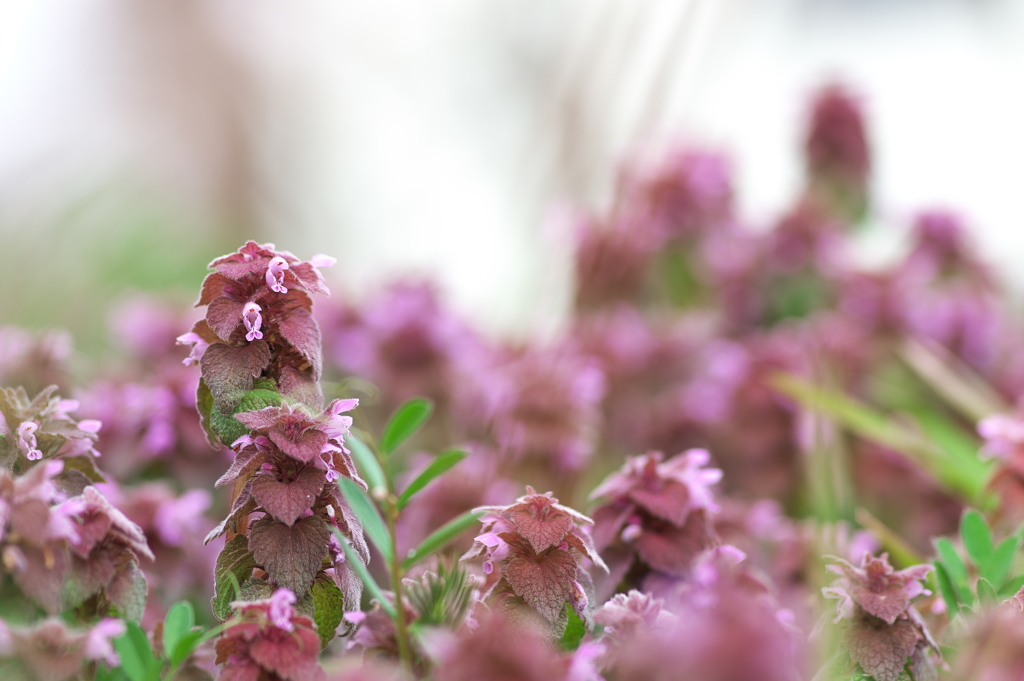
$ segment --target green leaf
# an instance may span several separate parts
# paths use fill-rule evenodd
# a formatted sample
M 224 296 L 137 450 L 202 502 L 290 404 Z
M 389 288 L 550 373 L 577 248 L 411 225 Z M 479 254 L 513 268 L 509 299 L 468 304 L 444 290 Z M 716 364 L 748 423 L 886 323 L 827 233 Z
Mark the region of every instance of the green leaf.
M 425 470 L 416 477 L 402 493 L 398 500 L 398 510 L 402 509 L 407 505 L 414 495 L 424 488 L 433 480 L 453 467 L 467 456 L 466 452 L 458 450 L 446 450 L 440 454 L 429 464 Z
M 215 594 L 211 602 L 214 613 L 219 620 L 224 621 L 230 616 L 231 610 L 230 603 L 236 600 L 240 584 L 249 578 L 256 564 L 248 545 L 248 538 L 243 535 L 235 535 L 225 546 L 218 557 L 215 569 Z
M 408 571 L 420 561 L 438 551 L 463 532 L 477 523 L 483 512 L 467 511 L 454 519 L 430 535 L 417 547 L 411 550 L 402 564 L 403 571 Z
M 390 535 L 376 507 L 357 483 L 351 479 L 343 476 L 339 480 L 339 484 L 344 497 L 361 523 L 366 534 L 376 547 L 388 566 L 392 561 L 392 553 Z
M 999 589 L 1006 579 L 1015 556 L 1019 547 L 1020 537 L 1015 535 L 1002 541 L 991 554 L 988 560 L 980 568 L 980 575 Z
M 966 568 L 958 552 L 948 538 L 943 537 L 936 540 L 935 544 L 941 563 L 951 580 L 958 602 L 968 605 L 972 605 L 973 597 L 968 586 L 967 573 Z
M 931 437 L 926 437 L 886 414 L 838 392 L 825 389 L 791 375 L 779 373 L 772 377 L 770 385 L 806 408 L 831 417 L 857 435 L 900 452 L 929 471 L 947 488 L 976 505 L 981 505 L 985 498 L 984 491 L 992 464 L 980 461 L 973 450 L 969 452 L 964 436 L 958 433 L 942 420 L 917 413 L 920 428 L 927 430 Z M 941 443 L 937 445 L 934 439 L 941 439 Z
M 173 665 L 179 664 L 192 650 L 186 651 L 183 657 L 179 657 L 178 647 L 186 637 L 190 635 L 195 624 L 195 619 L 193 607 L 189 601 L 180 601 L 171 607 L 165 619 L 163 633 L 163 644 L 165 654 Z
M 213 395 L 204 380 L 201 377 L 197 388 L 196 401 L 196 407 L 200 417 L 200 421 L 208 442 L 211 447 L 219 451 L 223 447 L 220 439 L 213 427 L 212 416 L 215 412 Z
M 966 512 L 961 521 L 961 536 L 968 554 L 976 566 L 982 566 L 987 563 L 993 550 L 993 545 L 991 533 L 985 521 L 979 513 L 973 509 Z
M 587 631 L 586 626 L 579 616 L 574 608 L 567 602 L 564 606 L 568 612 L 568 620 L 566 628 L 558 643 L 559 647 L 563 650 L 570 651 L 575 651 L 579 646 Z
M 344 612 L 344 598 L 341 591 L 332 580 L 317 579 L 311 590 L 313 602 L 313 618 L 321 643 L 322 648 L 326 647 L 335 636 L 337 628 L 341 623 Z
M 379 586 L 370 574 L 355 550 L 351 546 L 348 539 L 336 527 L 331 529 L 342 547 L 349 565 L 361 580 L 372 598 L 377 600 L 380 604 L 382 609 L 394 620 L 396 616 L 396 611 L 392 603 L 387 599 Z
M 1004 584 L 1002 586 L 999 590 L 999 594 L 1001 598 L 1006 599 L 1013 597 L 1021 588 L 1024 588 L 1024 574 L 1013 578 Z
M 131 681 L 157 681 L 161 665 L 154 655 L 148 638 L 139 625 L 130 621 L 125 621 L 126 629 L 125 633 L 113 642 L 121 662 L 121 667 Z
M 988 580 L 982 578 L 979 579 L 976 587 L 979 603 L 984 604 L 990 604 L 999 602 L 999 598 L 996 590 Z
M 359 469 L 369 486 L 371 493 L 376 494 L 379 489 L 386 492 L 388 488 L 386 476 L 376 456 L 364 442 L 350 433 L 345 435 L 345 441 Z
M 423 398 L 414 398 L 401 405 L 392 416 L 386 425 L 380 443 L 381 449 L 387 456 L 392 453 L 422 426 L 429 417 L 433 409 L 433 405 L 430 400 Z
M 947 612 L 951 618 L 959 611 L 959 605 L 957 595 L 950 576 L 941 562 L 935 561 L 935 574 L 939 589 L 946 604 L 947 608 Z

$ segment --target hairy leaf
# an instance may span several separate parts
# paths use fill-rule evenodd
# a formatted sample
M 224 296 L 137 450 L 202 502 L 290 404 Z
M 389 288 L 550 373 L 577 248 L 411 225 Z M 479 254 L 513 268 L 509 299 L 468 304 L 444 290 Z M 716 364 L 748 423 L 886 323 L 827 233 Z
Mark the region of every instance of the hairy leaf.
M 326 647 L 335 636 L 336 631 L 342 620 L 345 604 L 341 590 L 331 581 L 322 579 L 314 582 L 311 592 L 313 601 L 313 618 L 322 647 Z
M 852 626 L 847 634 L 847 645 L 852 658 L 860 665 L 863 670 L 877 681 L 898 681 L 909 658 L 914 651 L 919 637 L 917 630 L 909 620 L 904 619 L 896 621 L 893 625 L 876 628 L 869 626 Z
M 319 329 L 310 312 L 300 307 L 296 307 L 288 310 L 282 317 L 276 320 L 279 333 L 309 364 L 312 369 L 311 378 L 315 381 L 320 378 L 322 371 L 321 338 Z
M 387 456 L 393 452 L 422 426 L 429 417 L 433 408 L 432 402 L 424 398 L 414 398 L 401 405 L 386 424 L 381 440 L 381 449 Z
M 215 594 L 211 602 L 215 616 L 222 621 L 226 620 L 230 615 L 231 609 L 229 604 L 237 598 L 236 590 L 241 583 L 247 580 L 256 566 L 256 562 L 249 548 L 249 539 L 243 535 L 235 535 L 225 546 L 218 557 L 215 569 Z
M 278 387 L 283 395 L 308 407 L 315 412 L 322 411 L 324 399 L 322 391 L 318 382 L 308 373 L 286 364 L 280 371 Z
M 305 466 L 293 481 L 279 481 L 273 474 L 265 473 L 256 476 L 253 480 L 251 490 L 253 498 L 265 511 L 284 524 L 292 526 L 299 517 L 313 506 L 325 483 L 325 472 L 312 466 Z
M 231 346 L 221 343 L 216 343 L 209 346 L 200 361 L 202 376 L 214 399 L 215 407 L 223 413 L 229 411 L 242 394 L 253 387 L 254 382 L 269 365 L 271 357 L 269 345 L 264 340 L 256 340 L 241 346 Z
M 321 568 L 322 559 L 327 555 L 330 532 L 325 521 L 318 516 L 309 516 L 299 520 L 291 526 L 266 517 L 253 524 L 250 531 L 249 544 L 257 564 L 265 569 L 271 582 L 289 589 L 299 598 L 303 597 Z
M 565 603 L 573 600 L 573 583 L 577 576 L 577 566 L 575 560 L 567 551 L 553 550 L 541 556 L 533 557 L 514 556 L 505 567 L 505 576 L 515 593 L 519 596 L 531 607 L 551 623 L 558 622 Z
M 672 480 L 664 483 L 656 490 L 637 487 L 629 491 L 628 496 L 632 501 L 655 516 L 665 520 L 677 526 L 683 526 L 690 512 L 690 496 L 687 486 L 677 481 Z
M 573 519 L 568 515 L 557 511 L 550 507 L 545 507 L 536 516 L 531 509 L 521 509 L 511 512 L 510 518 L 517 528 L 520 535 L 527 539 L 534 550 L 539 553 L 552 546 L 558 544 L 573 527 Z
M 138 567 L 136 562 L 132 561 L 120 569 L 113 578 L 106 590 L 107 599 L 115 606 L 124 619 L 135 622 L 141 621 L 145 608 L 148 591 L 148 584 L 145 576 Z
M 398 500 L 398 509 L 403 509 L 415 495 L 436 478 L 452 468 L 467 456 L 466 452 L 458 450 L 446 450 L 440 454 L 414 479 L 402 493 Z
M 84 475 L 90 482 L 97 483 L 105 483 L 106 479 L 96 466 L 94 457 L 90 455 L 82 455 L 80 456 L 66 457 L 62 458 L 64 465 L 64 473 L 71 471 L 76 471 Z
M 200 416 L 200 421 L 208 442 L 213 449 L 220 450 L 222 443 L 219 436 L 214 428 L 212 421 L 212 417 L 214 413 L 219 413 L 216 409 L 213 396 L 209 388 L 204 380 L 201 377 L 197 388 L 196 401 L 197 410 Z
M 206 320 L 211 330 L 223 341 L 229 341 L 235 329 L 243 324 L 242 313 L 247 301 L 234 299 L 224 296 L 220 296 L 210 301 L 207 309 Z

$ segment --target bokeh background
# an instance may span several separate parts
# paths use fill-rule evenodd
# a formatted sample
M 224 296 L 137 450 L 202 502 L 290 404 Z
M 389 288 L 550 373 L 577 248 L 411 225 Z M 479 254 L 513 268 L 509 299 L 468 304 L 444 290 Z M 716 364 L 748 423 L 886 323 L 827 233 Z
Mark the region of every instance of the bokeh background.
M 70 328 L 83 350 L 102 342 L 110 301 L 140 288 L 192 299 L 211 257 L 233 250 L 247 238 L 270 241 L 305 258 L 322 251 L 340 259 L 331 276 L 337 295 L 360 297 L 379 282 L 409 271 L 435 276 L 458 310 L 503 333 L 528 333 L 558 324 L 569 304 L 569 241 L 563 206 L 607 203 L 621 165 L 677 140 L 725 149 L 733 162 L 741 217 L 753 227 L 765 226 L 791 202 L 801 179 L 799 144 L 809 95 L 825 82 L 839 81 L 861 95 L 869 121 L 874 161 L 874 211 L 860 244 L 863 258 L 881 263 L 906 232 L 910 214 L 925 206 L 949 206 L 965 213 L 983 252 L 1019 292 L 1024 272 L 1016 263 L 1024 245 L 1024 125 L 1024 3 L 1008 0 L 308 0 L 284 3 L 260 0 L 7 0 L 0 4 L 0 231 L 3 241 L 0 316 L 4 324 Z

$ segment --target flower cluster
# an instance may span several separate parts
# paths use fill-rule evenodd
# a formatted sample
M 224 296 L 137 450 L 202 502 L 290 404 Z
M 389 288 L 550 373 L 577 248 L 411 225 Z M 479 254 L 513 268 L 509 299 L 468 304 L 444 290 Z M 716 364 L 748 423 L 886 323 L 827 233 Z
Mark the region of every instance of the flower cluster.
M 296 600 L 295 594 L 282 587 L 265 599 L 232 603 L 237 615 L 216 644 L 217 664 L 225 665 L 219 678 L 223 681 L 257 681 L 263 679 L 278 681 L 324 681 L 327 677 L 316 659 L 321 645 L 311 619 L 296 613 L 293 607 Z
M 221 678 L 255 679 L 265 672 L 286 679 L 308 679 L 316 669 L 316 649 L 333 638 L 343 610 L 359 606 L 362 586 L 334 532 L 350 540 L 363 563 L 370 559 L 361 526 L 336 484 L 342 475 L 367 488 L 357 474 L 344 440 L 353 420 L 343 413 L 355 408 L 358 400 L 334 400 L 324 408 L 319 382 L 322 364 L 319 329 L 313 318 L 310 294 L 329 292 L 316 267 L 334 262 L 322 255 L 303 263 L 287 252 L 249 242 L 236 253 L 212 261 L 197 306 L 206 306 L 206 316 L 178 340 L 194 345 L 188 361 L 199 363 L 202 373 L 196 402 L 212 443 L 232 446 L 234 462 L 215 484 L 233 489 L 230 514 L 205 538 L 207 543 L 227 533 L 228 539 L 216 563 L 215 615 L 225 620 L 233 609 L 246 623 L 231 628 L 218 643 L 218 661 L 226 665 Z M 308 604 L 312 619 L 296 630 L 288 624 L 291 603 Z M 267 604 L 269 622 L 245 620 Z M 234 601 L 233 584 L 240 584 L 243 601 Z M 260 656 L 268 646 L 274 650 L 271 657 Z
M 538 494 L 529 486 L 527 493 L 511 505 L 482 507 L 476 510 L 486 513 L 482 518 L 483 532 L 476 537 L 473 548 L 463 556 L 463 560 L 484 557 L 483 570 L 489 578 L 488 595 L 508 611 L 533 611 L 550 627 L 556 636 L 561 635 L 568 620 L 568 608 L 572 608 L 584 620 L 589 600 L 584 585 L 590 583 L 589 564 L 607 571 L 607 567 L 594 548 L 592 539 L 584 527 L 593 524 L 593 520 L 559 503 L 552 493 Z
M 103 662 L 112 667 L 118 666 L 120 662 L 111 641 L 125 632 L 125 624 L 121 621 L 108 618 L 102 619 L 89 629 L 74 629 L 59 618 L 49 618 L 28 627 L 10 626 L 0 619 L 0 671 L 6 679 L 46 679 L 50 681 L 67 681 L 80 678 L 80 672 L 87 662 Z
M 886 554 L 876 557 L 866 553 L 859 567 L 836 557 L 827 569 L 841 576 L 831 585 L 823 589 L 823 595 L 838 600 L 835 622 L 844 622 L 846 646 L 852 660 L 868 675 L 879 681 L 896 681 L 906 672 L 914 679 L 931 679 L 935 677 L 934 656 L 938 658 L 939 650 L 921 617 L 910 603 L 914 598 L 927 592 L 922 583 L 932 569 L 931 565 L 917 565 L 897 572 L 890 564 Z
M 630 458 L 620 471 L 611 475 L 592 492 L 592 498 L 604 500 L 593 512 L 595 522 L 594 537 L 597 548 L 607 560 L 611 570 L 609 583 L 612 588 L 624 581 L 638 588 L 652 572 L 679 578 L 687 575 L 697 554 L 717 543 L 710 515 L 718 509 L 709 488 L 721 479 L 721 470 L 706 467 L 711 458 L 706 450 L 690 450 L 664 462 L 660 451 Z

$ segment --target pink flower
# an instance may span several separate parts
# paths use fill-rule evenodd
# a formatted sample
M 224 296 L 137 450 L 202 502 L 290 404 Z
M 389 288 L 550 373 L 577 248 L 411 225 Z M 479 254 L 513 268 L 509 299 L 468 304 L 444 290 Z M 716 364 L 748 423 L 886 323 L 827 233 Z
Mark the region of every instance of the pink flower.
M 274 291 L 280 293 L 286 293 L 287 289 L 284 285 L 284 271 L 289 269 L 288 262 L 280 256 L 276 256 L 270 260 L 267 269 L 265 279 L 269 288 Z
M 295 594 L 291 591 L 285 588 L 279 588 L 270 599 L 268 615 L 273 625 L 286 631 L 294 631 L 294 625 L 291 620 L 294 615 L 294 611 L 293 606 L 296 600 Z
M 38 429 L 38 424 L 33 421 L 23 421 L 18 428 L 18 447 L 28 460 L 34 461 L 42 459 L 42 452 L 39 450 L 35 434 Z
M 181 362 L 187 366 L 194 364 L 198 364 L 209 345 L 204 339 L 194 332 L 190 332 L 177 337 L 176 342 L 179 345 L 191 344 L 192 348 L 188 357 Z
M 251 302 L 247 302 L 243 308 L 242 313 L 242 318 L 247 331 L 246 338 L 250 342 L 258 339 L 262 339 L 263 335 L 261 331 L 262 319 L 260 306 Z

